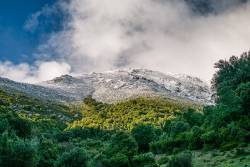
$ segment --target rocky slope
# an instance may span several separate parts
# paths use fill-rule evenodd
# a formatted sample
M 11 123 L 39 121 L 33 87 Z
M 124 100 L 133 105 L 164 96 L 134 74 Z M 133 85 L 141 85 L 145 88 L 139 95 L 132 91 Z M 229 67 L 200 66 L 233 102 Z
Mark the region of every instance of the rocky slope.
M 0 87 L 10 90 L 15 90 L 44 99 L 69 102 L 76 101 L 81 101 L 85 96 L 91 95 L 96 99 L 100 101 L 110 103 L 139 96 L 161 96 L 172 99 L 179 99 L 196 102 L 197 103 L 212 104 L 211 93 L 209 86 L 198 78 L 185 75 L 180 75 L 164 74 L 159 72 L 143 69 L 129 69 L 127 70 L 118 70 L 101 73 L 96 73 L 84 74 L 76 76 L 65 75 L 51 80 L 34 85 L 15 82 L 7 79 L 0 79 Z

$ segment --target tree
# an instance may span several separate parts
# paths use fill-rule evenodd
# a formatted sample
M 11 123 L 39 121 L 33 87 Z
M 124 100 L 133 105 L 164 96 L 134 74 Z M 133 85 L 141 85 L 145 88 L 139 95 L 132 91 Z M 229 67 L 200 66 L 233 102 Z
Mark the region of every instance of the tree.
M 141 124 L 139 125 L 134 128 L 133 128 L 131 132 L 137 142 L 139 147 L 139 151 L 142 152 L 147 152 L 149 149 L 149 143 L 153 141 L 154 140 L 156 136 L 154 128 L 152 125 L 145 125 Z
M 240 84 L 236 90 L 237 95 L 239 96 L 241 101 L 242 107 L 244 111 L 244 112 L 249 114 L 250 112 L 250 82 L 246 82 L 248 83 L 244 83 Z
M 63 155 L 59 157 L 58 161 L 57 161 L 55 166 L 58 167 L 88 167 L 88 158 L 87 154 L 84 149 L 79 148 L 75 148 L 69 152 L 66 152 L 62 154 Z
M 157 165 L 153 154 L 151 153 L 147 153 L 145 154 L 140 154 L 133 157 L 133 165 L 137 167 L 157 167 Z
M 188 123 L 181 120 L 169 120 L 167 121 L 166 122 L 164 128 L 163 126 L 164 131 L 166 131 L 169 136 L 174 136 L 189 129 L 190 127 L 190 125 Z
M 36 166 L 36 156 L 37 158 L 36 150 L 36 146 L 31 142 L 28 140 L 24 140 L 20 139 L 14 134 L 9 135 L 6 131 L 3 135 L 2 133 L 0 144 L 0 166 L 7 167 L 32 167 Z
M 247 84 L 247 82 L 250 82 L 250 52 L 247 53 L 243 53 L 240 58 L 233 56 L 229 59 L 229 61 L 224 60 L 220 60 L 216 63 L 215 64 L 215 68 L 219 69 L 218 70 L 214 75 L 213 79 L 212 80 L 213 89 L 217 92 L 218 101 L 219 103 L 230 104 L 223 100 L 223 97 L 227 91 L 233 91 L 235 94 L 235 90 L 243 83 Z
M 0 124 L 0 133 L 2 133 L 7 130 L 9 130 L 10 126 L 8 121 L 5 117 L 5 119 L 1 119 Z
M 56 160 L 58 156 L 58 151 L 56 146 L 55 143 L 54 143 L 50 140 L 43 138 L 40 141 L 40 143 L 38 147 L 39 155 L 38 167 L 53 167 Z
M 106 167 L 129 167 L 131 166 L 128 158 L 126 155 L 119 153 L 117 153 L 110 157 L 106 157 L 102 162 L 102 165 Z
M 228 60 L 221 60 L 215 64 L 215 68 L 218 68 L 218 70 L 215 74 L 212 81 L 213 88 L 216 92 L 217 106 L 214 107 L 214 111 L 219 117 L 215 118 L 220 125 L 220 122 L 230 123 L 232 121 L 236 121 L 241 119 L 242 115 L 249 115 L 250 97 L 250 52 L 242 54 L 240 58 L 233 56 Z M 214 126 L 218 126 L 218 124 Z
M 95 99 L 94 100 L 90 94 L 89 96 L 85 97 L 83 101 L 84 103 L 85 104 L 89 106 L 94 106 L 98 104 L 98 103 Z
M 25 138 L 29 137 L 31 134 L 32 126 L 31 128 L 31 123 L 28 121 L 19 117 L 20 116 L 14 115 L 9 118 L 9 123 L 12 129 L 15 130 L 16 134 L 20 137 Z
M 191 153 L 187 152 L 183 152 L 185 153 L 182 153 L 175 155 L 170 159 L 169 164 L 168 166 L 171 167 L 192 167 L 192 157 Z
M 198 126 L 202 124 L 203 120 L 203 115 L 199 112 L 198 112 L 194 109 L 193 108 L 189 108 L 183 112 L 183 117 L 189 124 L 190 125 L 195 126 L 193 125 L 197 125 Z
M 124 132 L 117 132 L 116 134 L 111 137 L 111 143 L 109 149 L 107 150 L 107 154 L 110 155 L 117 154 L 115 153 L 120 153 L 128 156 L 129 158 L 136 154 L 138 151 L 138 147 L 137 143 L 134 138 L 130 135 Z
M 201 136 L 202 132 L 201 128 L 197 126 L 193 126 L 191 130 L 187 135 L 187 139 L 189 144 L 189 148 L 192 149 L 201 149 L 203 147 L 203 143 L 201 139 Z

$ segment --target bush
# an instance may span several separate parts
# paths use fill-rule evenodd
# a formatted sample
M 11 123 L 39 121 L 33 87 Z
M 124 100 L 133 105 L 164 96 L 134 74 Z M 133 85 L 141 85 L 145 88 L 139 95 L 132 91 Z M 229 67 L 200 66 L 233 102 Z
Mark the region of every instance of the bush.
M 248 83 L 241 83 L 236 90 L 237 95 L 239 96 L 241 100 L 241 104 L 245 114 L 250 114 L 250 107 L 249 109 L 250 103 L 250 82 L 246 82 Z
M 177 120 L 173 120 L 175 121 L 167 121 L 165 124 L 164 128 L 163 128 L 169 136 L 174 136 L 189 129 L 190 127 L 188 123 L 183 121 Z
M 116 154 L 111 157 L 106 157 L 106 158 L 102 160 L 102 165 L 105 167 L 130 167 L 130 164 L 127 156 L 123 154 L 119 153 Z
M 203 134 L 201 135 L 201 139 L 207 147 L 208 145 L 213 147 L 217 147 L 220 143 L 220 140 L 218 136 L 217 135 L 216 131 L 214 130 L 209 130 L 207 131 Z
M 250 153 L 248 152 L 243 148 L 237 148 L 235 151 L 235 156 L 240 156 L 247 155 Z
M 20 137 L 25 138 L 30 137 L 32 128 L 31 125 L 32 124 L 28 121 L 24 119 L 17 117 L 13 117 L 9 119 L 9 123 L 12 129 L 15 130 L 16 134 Z
M 148 153 L 144 154 L 140 154 L 133 157 L 133 166 L 140 167 L 157 167 L 156 160 L 155 162 L 154 155 L 151 153 Z
M 152 152 L 157 154 L 162 153 L 170 153 L 170 154 L 174 152 L 172 151 L 178 151 L 184 148 L 186 144 L 185 141 L 185 140 L 178 136 L 178 137 L 175 138 L 171 137 L 164 137 L 157 141 L 150 143 L 150 151 L 152 151 Z
M 158 164 L 161 165 L 168 164 L 169 160 L 170 160 L 168 156 L 164 156 L 162 157 L 158 160 Z
M 55 166 L 58 167 L 88 167 L 88 158 L 87 154 L 84 149 L 79 148 L 75 148 L 69 152 L 66 152 L 61 155 L 57 161 Z
M 201 136 L 202 132 L 201 128 L 196 126 L 194 126 L 188 134 L 187 132 L 187 141 L 189 145 L 189 148 L 192 149 L 196 150 L 197 149 L 201 149 L 203 147 L 203 143 L 200 136 Z
M 38 167 L 53 167 L 56 160 L 58 156 L 58 152 L 55 142 L 54 144 L 51 140 L 45 139 L 41 139 L 40 143 L 38 147 L 39 155 Z
M 192 157 L 191 153 L 187 152 L 183 152 L 185 153 L 181 153 L 177 155 L 172 156 L 169 162 L 169 167 L 192 167 Z
M 139 151 L 142 152 L 147 152 L 149 149 L 149 143 L 153 141 L 156 137 L 155 131 L 153 126 L 149 125 L 141 125 L 143 124 L 136 126 L 133 130 L 132 128 L 132 132 L 131 132 L 137 142 L 139 147 Z
M 98 103 L 90 94 L 89 96 L 85 97 L 83 101 L 84 103 L 85 104 L 89 106 L 94 108 L 95 110 L 95 106 L 99 104 Z
M 28 140 L 24 140 L 20 139 L 16 136 L 13 133 L 11 137 L 7 134 L 9 133 L 4 133 L 3 135 L 2 133 L 0 144 L 0 166 L 7 167 L 32 167 L 36 166 L 36 157 L 37 159 L 36 149 L 35 145 L 34 145 Z
M 221 144 L 220 148 L 222 151 L 226 151 L 231 150 L 239 145 L 240 144 L 234 141 L 230 142 L 226 142 L 222 144 Z
M 111 143 L 109 148 L 106 151 L 107 155 L 109 155 L 111 156 L 115 154 L 120 153 L 125 155 L 129 157 L 133 157 L 133 155 L 137 154 L 138 150 L 138 146 L 134 138 L 130 135 L 124 132 L 117 132 L 117 134 L 113 135 L 111 139 Z
M 10 126 L 8 121 L 5 117 L 5 119 L 1 119 L 0 124 L 0 133 L 2 133 L 7 130 L 9 130 Z
M 198 113 L 195 109 L 191 108 L 188 108 L 187 110 L 183 112 L 183 117 L 190 125 L 194 126 L 194 125 L 198 126 L 202 124 L 203 122 L 204 117 L 203 116 L 199 111 Z

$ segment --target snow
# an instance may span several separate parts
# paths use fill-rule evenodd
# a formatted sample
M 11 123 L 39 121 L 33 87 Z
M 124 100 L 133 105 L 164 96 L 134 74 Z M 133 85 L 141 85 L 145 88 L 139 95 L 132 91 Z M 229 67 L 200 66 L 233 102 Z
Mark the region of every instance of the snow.
M 91 95 L 96 99 L 103 102 L 111 103 L 140 96 L 161 96 L 173 99 L 182 99 L 204 104 L 213 104 L 213 100 L 211 98 L 211 92 L 208 84 L 196 77 L 192 77 L 184 74 L 165 74 L 160 72 L 143 69 L 121 69 L 100 73 L 92 73 L 79 75 L 75 76 L 65 75 L 56 78 L 52 80 L 40 83 L 38 85 L 34 85 L 19 83 L 6 79 L 0 79 L 0 87 L 10 90 L 17 90 L 40 98 L 65 102 L 79 101 L 83 100 L 85 96 Z

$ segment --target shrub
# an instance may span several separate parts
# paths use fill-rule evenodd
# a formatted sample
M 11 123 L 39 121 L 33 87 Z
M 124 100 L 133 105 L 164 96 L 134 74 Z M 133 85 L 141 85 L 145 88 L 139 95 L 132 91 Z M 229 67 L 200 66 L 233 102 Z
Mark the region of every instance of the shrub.
M 117 134 L 113 135 L 111 139 L 111 143 L 110 146 L 106 152 L 109 155 L 113 155 L 119 153 L 126 155 L 129 157 L 131 157 L 136 154 L 137 154 L 138 150 L 138 146 L 134 138 L 130 135 L 124 132 L 117 132 Z
M 170 160 L 168 156 L 164 156 L 162 157 L 158 160 L 158 164 L 161 165 L 168 164 L 169 160 Z
M 58 167 L 88 167 L 88 158 L 87 154 L 84 149 L 79 148 L 75 148 L 69 152 L 66 152 L 61 155 L 57 161 L 55 166 Z
M 0 144 L 0 166 L 7 167 L 32 167 L 36 166 L 36 147 L 28 140 L 24 140 L 20 139 L 16 136 L 12 134 L 12 137 L 9 136 L 8 133 L 4 133 L 3 135 L 2 133 Z
M 28 121 L 24 119 L 17 117 L 13 117 L 9 119 L 9 123 L 12 129 L 15 130 L 16 134 L 20 137 L 25 138 L 29 137 L 31 134 L 31 129 L 32 131 L 31 125 L 32 124 Z
M 214 147 L 214 146 L 218 146 L 220 143 L 219 144 L 220 139 L 219 139 L 215 130 L 209 130 L 207 131 L 203 134 L 201 135 L 201 139 L 207 147 L 208 145 Z
M 151 153 L 147 153 L 143 154 L 140 154 L 133 157 L 133 165 L 137 167 L 157 167 L 156 160 L 155 162 L 154 155 Z
M 139 147 L 139 151 L 142 152 L 147 152 L 149 149 L 149 143 L 153 141 L 156 137 L 155 131 L 153 126 L 149 125 L 141 125 L 143 124 L 136 126 L 133 130 L 132 128 L 132 132 L 131 132 L 137 142 Z
M 194 126 L 188 134 L 187 132 L 187 141 L 189 145 L 189 148 L 192 149 L 201 149 L 203 147 L 203 143 L 200 137 L 202 133 L 202 131 L 200 127 L 196 126 Z
M 5 117 L 5 119 L 1 119 L 0 124 L 0 133 L 2 133 L 10 128 L 10 126 L 8 121 Z
M 241 100 L 241 104 L 244 111 L 246 113 L 250 114 L 250 107 L 249 109 L 250 103 L 250 82 L 246 82 L 248 83 L 241 83 L 236 90 L 237 95 L 239 96 Z
M 192 157 L 191 153 L 187 152 L 183 152 L 185 153 L 181 153 L 177 155 L 172 156 L 169 162 L 169 167 L 192 167 Z
M 83 104 L 89 105 L 93 105 L 97 104 L 97 101 L 95 99 L 94 100 L 90 94 L 89 96 L 85 97 L 83 101 L 85 103 Z
M 150 143 L 150 151 L 152 151 L 154 153 L 173 153 L 173 151 L 177 151 L 183 149 L 185 145 L 185 143 L 183 139 L 180 138 L 182 137 L 175 137 L 177 138 L 169 137 L 164 137 L 166 138 L 161 138 L 160 140 Z
M 38 147 L 39 155 L 38 167 L 53 167 L 56 160 L 58 156 L 58 152 L 55 142 L 54 144 L 51 140 L 45 139 L 41 139 L 40 143 Z
M 105 167 L 130 167 L 130 164 L 127 156 L 123 154 L 119 153 L 116 154 L 111 157 L 106 157 L 106 158 L 102 160 L 102 165 Z
M 248 152 L 243 148 L 237 148 L 235 151 L 235 156 L 240 156 L 247 155 L 250 153 Z
M 201 113 L 196 111 L 196 110 L 192 108 L 188 108 L 187 110 L 183 112 L 183 117 L 190 125 L 194 126 L 194 125 L 198 126 L 202 124 L 204 118 L 202 114 Z
M 226 142 L 222 144 L 221 143 L 220 149 L 223 151 L 231 150 L 239 145 L 240 144 L 234 141 L 230 141 L 232 142 Z
M 190 127 L 188 123 L 183 121 L 177 120 L 173 120 L 175 121 L 167 121 L 163 129 L 164 129 L 169 136 L 174 136 L 189 129 Z

